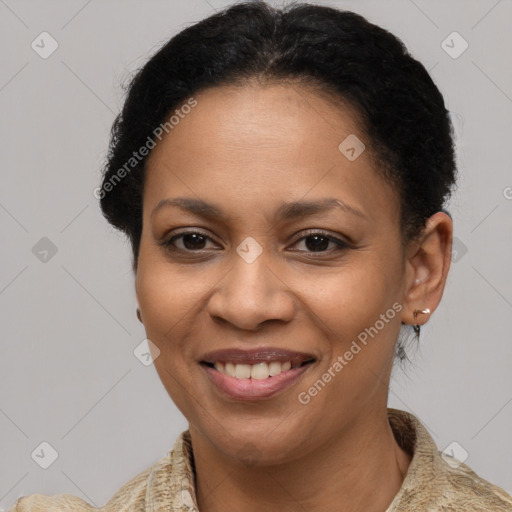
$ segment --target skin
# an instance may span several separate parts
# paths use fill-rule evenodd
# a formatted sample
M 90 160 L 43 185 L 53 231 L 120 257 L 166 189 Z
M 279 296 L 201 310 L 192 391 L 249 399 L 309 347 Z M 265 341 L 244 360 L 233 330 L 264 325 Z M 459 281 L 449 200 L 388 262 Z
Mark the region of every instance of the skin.
M 399 198 L 396 191 L 376 173 L 370 142 L 357 123 L 357 114 L 348 106 L 334 105 L 327 97 L 306 86 L 275 83 L 213 88 L 196 95 L 198 104 L 150 153 L 143 202 L 143 228 L 135 286 L 146 334 L 161 351 L 154 365 L 169 395 L 189 422 L 195 459 L 197 499 L 200 511 L 291 511 L 304 510 L 385 511 L 400 488 L 411 458 L 396 442 L 387 419 L 388 388 L 400 323 L 424 324 L 430 315 L 413 316 L 413 310 L 428 308 L 433 312 L 441 300 L 451 260 L 452 220 L 440 211 L 428 219 L 421 239 L 404 247 L 399 227 Z M 291 388 L 269 399 L 252 402 L 235 401 L 219 393 L 197 361 L 214 349 L 272 346 L 314 354 L 316 361 Z M 296 398 L 324 374 L 365 328 L 372 326 L 396 302 L 403 308 L 306 406 Z M 336 198 L 362 210 L 364 218 L 336 208 L 309 216 L 284 221 L 274 216 L 282 202 Z M 178 197 L 200 199 L 218 206 L 227 217 L 208 219 L 170 205 L 151 215 L 159 200 Z M 366 150 L 351 162 L 337 148 L 349 134 L 355 134 L 366 144 Z M 237 254 L 236 248 L 249 235 L 258 241 L 264 252 L 250 265 Z M 351 243 L 341 250 L 331 242 L 316 253 L 308 229 Z M 189 237 L 175 238 L 176 253 L 160 243 L 190 229 L 209 237 L 195 241 Z

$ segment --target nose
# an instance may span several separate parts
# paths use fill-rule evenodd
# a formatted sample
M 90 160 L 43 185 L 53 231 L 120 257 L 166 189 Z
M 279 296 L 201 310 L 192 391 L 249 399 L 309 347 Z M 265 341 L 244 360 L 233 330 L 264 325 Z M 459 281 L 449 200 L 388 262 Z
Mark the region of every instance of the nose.
M 256 330 L 265 322 L 276 320 L 283 322 L 289 322 L 293 317 L 295 309 L 292 290 L 279 275 L 278 271 L 274 271 L 263 254 L 250 264 L 235 253 L 233 257 L 235 261 L 230 270 L 218 284 L 208 303 L 208 312 L 212 318 L 222 319 L 240 329 L 247 330 Z

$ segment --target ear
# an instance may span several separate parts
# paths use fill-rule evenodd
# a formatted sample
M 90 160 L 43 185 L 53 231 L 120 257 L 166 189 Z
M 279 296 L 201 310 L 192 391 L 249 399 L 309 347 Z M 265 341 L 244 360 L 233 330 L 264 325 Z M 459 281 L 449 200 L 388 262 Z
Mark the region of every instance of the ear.
M 414 319 L 414 311 L 428 308 L 431 313 L 436 309 L 442 297 L 451 262 L 452 252 L 453 224 L 451 217 L 443 212 L 438 212 L 429 218 L 419 239 L 411 243 L 406 252 L 406 266 L 402 316 L 402 323 L 416 325 L 424 324 L 430 318 L 430 314 L 420 314 Z

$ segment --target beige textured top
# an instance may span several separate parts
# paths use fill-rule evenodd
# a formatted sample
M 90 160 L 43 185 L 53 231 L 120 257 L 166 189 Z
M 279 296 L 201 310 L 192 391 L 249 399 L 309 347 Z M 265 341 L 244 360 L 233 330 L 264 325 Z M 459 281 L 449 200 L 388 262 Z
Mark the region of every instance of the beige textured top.
M 406 412 L 388 408 L 388 417 L 396 439 L 402 448 L 412 454 L 412 459 L 401 488 L 386 512 L 478 512 L 482 511 L 503 512 L 512 512 L 512 498 L 502 489 L 477 476 L 467 465 L 458 463 L 455 459 L 445 459 L 438 450 L 433 439 L 416 417 Z M 123 485 L 104 507 L 97 509 L 76 496 L 65 494 L 50 496 L 36 494 L 19 498 L 10 512 L 50 512 L 54 511 L 85 512 L 95 511 L 108 512 L 198 512 L 195 496 L 193 457 L 189 430 L 181 433 L 172 449 L 167 455 Z

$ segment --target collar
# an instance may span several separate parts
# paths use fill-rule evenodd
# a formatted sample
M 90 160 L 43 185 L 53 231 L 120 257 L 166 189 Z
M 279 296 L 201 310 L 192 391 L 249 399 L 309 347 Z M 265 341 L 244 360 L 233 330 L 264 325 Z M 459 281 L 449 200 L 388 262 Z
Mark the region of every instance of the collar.
M 496 512 L 512 512 L 512 498 L 501 489 L 480 478 L 466 465 L 439 452 L 433 439 L 421 422 L 412 414 L 404 411 L 388 408 L 388 419 L 397 443 L 406 451 L 413 456 L 401 487 L 386 512 L 422 512 L 426 510 L 492 510 Z M 172 510 L 176 512 L 199 512 L 195 492 L 195 471 L 190 432 L 186 430 L 180 434 L 168 455 L 155 464 L 148 476 L 146 491 L 146 505 L 151 505 L 151 510 L 157 511 Z

